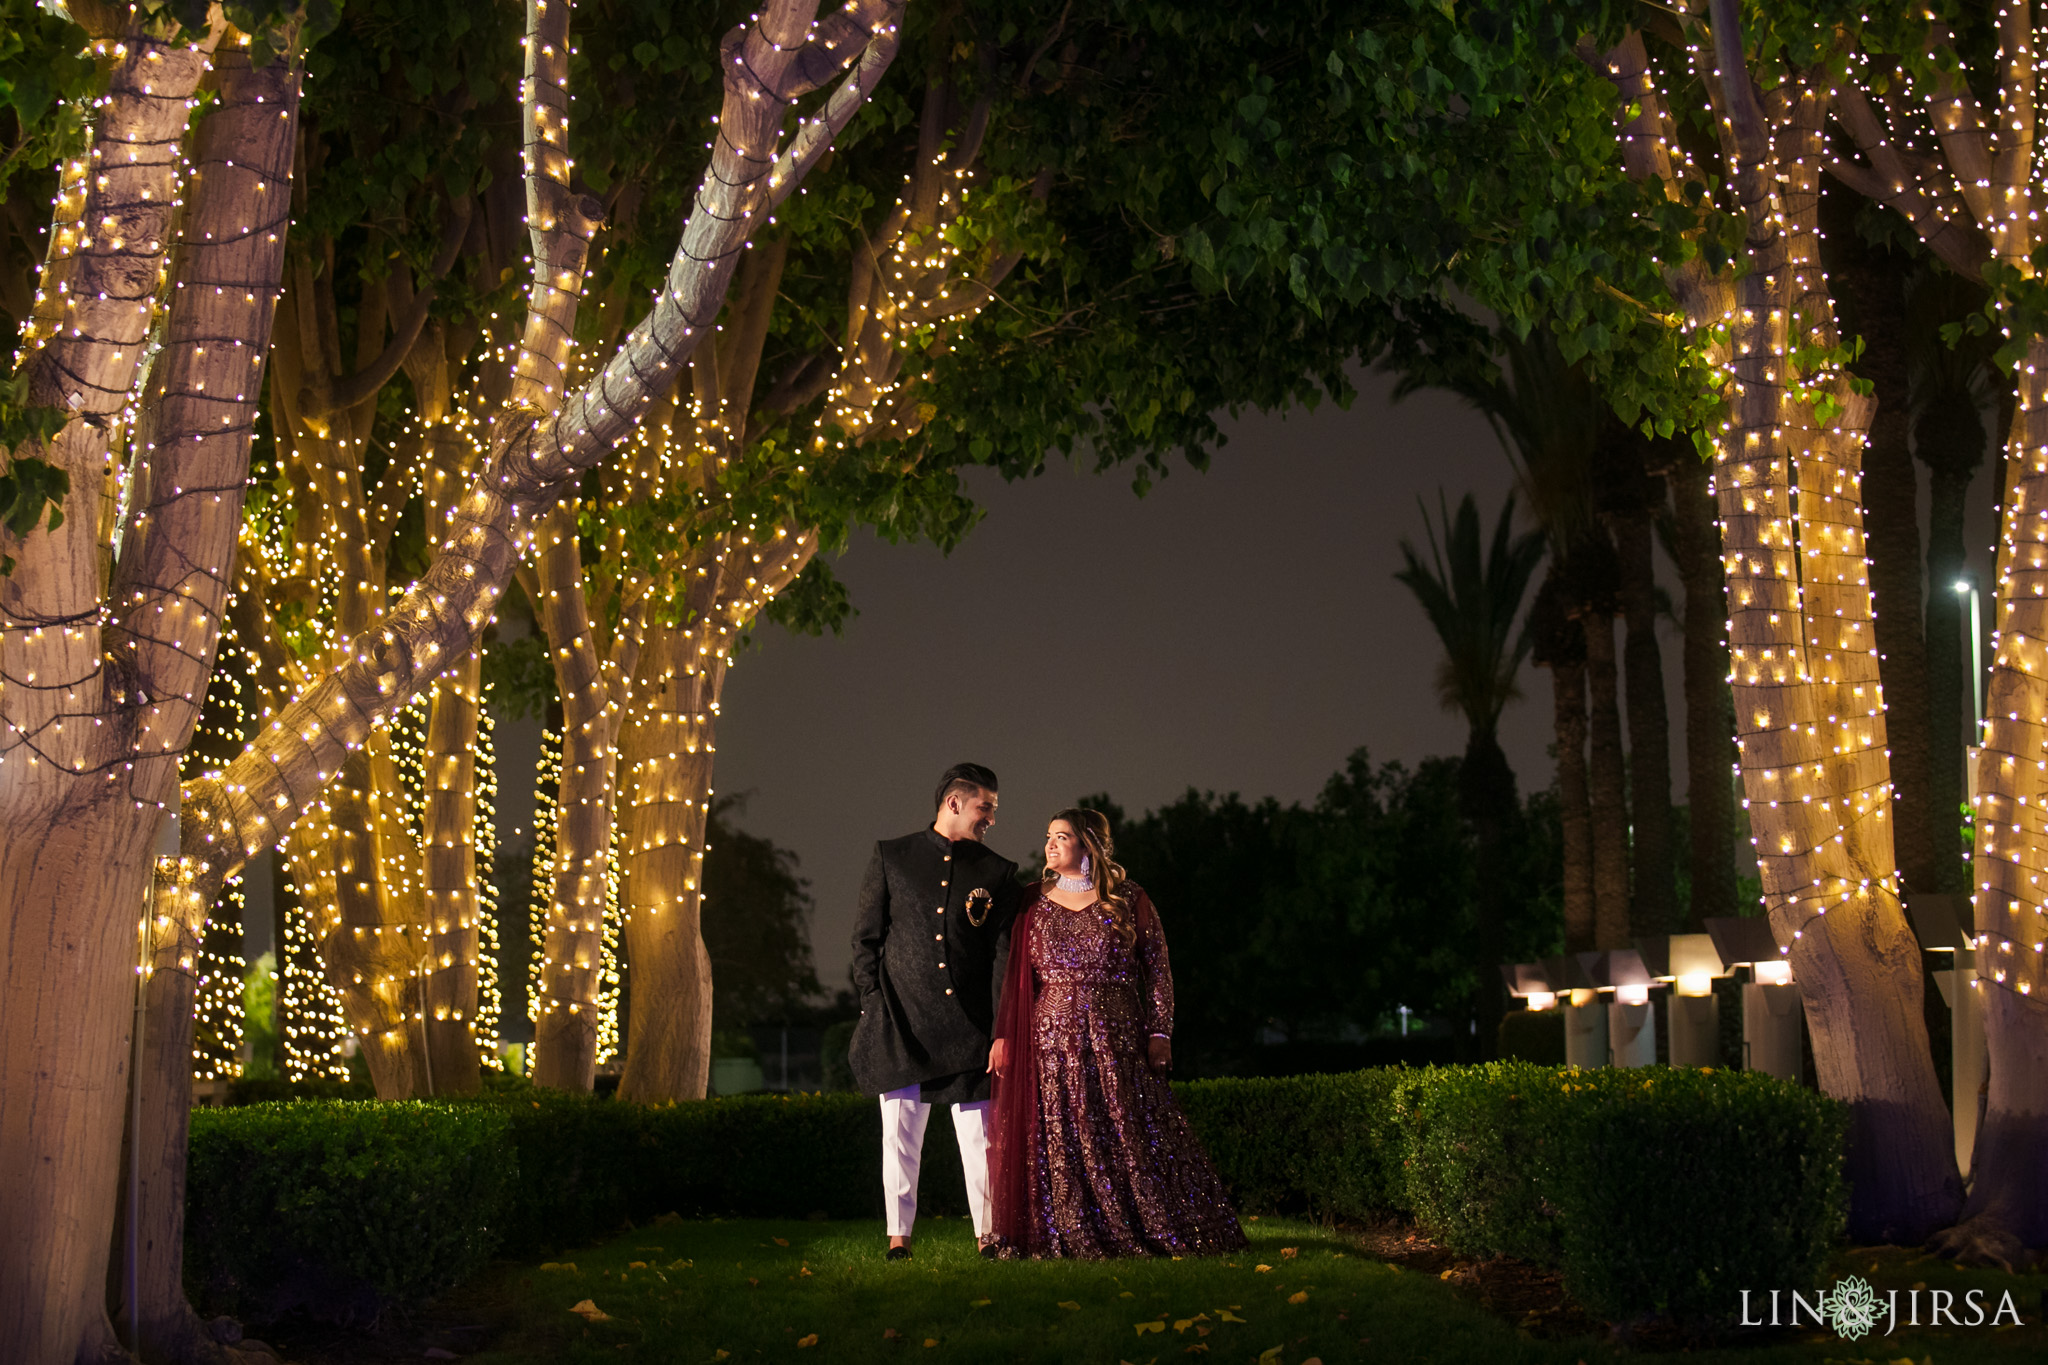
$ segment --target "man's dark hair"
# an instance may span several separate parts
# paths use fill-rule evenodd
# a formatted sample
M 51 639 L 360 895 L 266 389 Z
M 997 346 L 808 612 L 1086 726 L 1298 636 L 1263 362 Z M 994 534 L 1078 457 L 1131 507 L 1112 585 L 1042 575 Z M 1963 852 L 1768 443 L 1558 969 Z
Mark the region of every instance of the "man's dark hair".
M 956 791 L 998 791 L 998 781 L 995 773 L 984 765 L 962 762 L 947 769 L 940 779 L 935 798 L 935 810 L 943 809 L 948 797 Z

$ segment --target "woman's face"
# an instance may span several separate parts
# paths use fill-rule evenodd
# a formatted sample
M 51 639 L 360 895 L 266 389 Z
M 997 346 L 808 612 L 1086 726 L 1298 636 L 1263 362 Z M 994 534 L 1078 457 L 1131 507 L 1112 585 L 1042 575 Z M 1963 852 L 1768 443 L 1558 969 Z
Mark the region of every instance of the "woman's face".
M 1048 827 L 1044 852 L 1046 866 L 1061 875 L 1073 876 L 1079 874 L 1085 850 L 1079 836 L 1071 824 L 1064 820 L 1054 820 Z

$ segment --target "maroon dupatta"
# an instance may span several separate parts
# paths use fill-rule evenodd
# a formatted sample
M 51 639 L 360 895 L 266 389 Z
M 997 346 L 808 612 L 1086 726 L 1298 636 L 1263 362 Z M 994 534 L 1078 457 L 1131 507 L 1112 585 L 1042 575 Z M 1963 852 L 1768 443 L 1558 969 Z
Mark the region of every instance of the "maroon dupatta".
M 1031 1255 L 1035 1221 L 1031 1215 L 1031 1196 L 1039 1143 L 1039 1067 L 1033 1023 L 1038 988 L 1031 962 L 1039 895 L 1016 919 L 994 1037 L 1006 1044 L 1004 1074 L 992 1078 L 992 1124 L 988 1149 L 988 1170 L 991 1205 L 990 1230 L 1001 1246 Z

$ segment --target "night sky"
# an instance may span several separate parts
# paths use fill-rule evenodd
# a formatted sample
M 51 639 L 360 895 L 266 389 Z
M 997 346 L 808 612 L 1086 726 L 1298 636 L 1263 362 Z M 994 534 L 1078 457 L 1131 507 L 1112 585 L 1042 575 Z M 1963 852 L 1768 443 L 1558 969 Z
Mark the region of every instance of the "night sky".
M 799 639 L 771 626 L 728 676 L 718 739 L 718 792 L 748 794 L 740 824 L 798 852 L 817 901 L 813 936 L 821 981 L 843 984 L 855 892 L 873 842 L 928 824 L 936 776 L 953 761 L 985 762 L 1002 778 L 1001 809 L 989 842 L 1012 859 L 1036 856 L 1048 816 L 1085 793 L 1107 791 L 1133 815 L 1194 788 L 1307 801 L 1361 744 L 1378 761 L 1463 752 L 1465 725 L 1439 708 L 1431 688 L 1440 648 L 1413 596 L 1393 579 L 1402 536 L 1424 543 L 1418 496 L 1477 494 L 1488 529 L 1514 474 L 1489 425 L 1456 398 L 1432 393 L 1389 404 L 1390 381 L 1370 375 L 1352 408 L 1237 421 L 1206 473 L 1181 466 L 1139 500 L 1124 473 L 1095 474 L 1057 463 L 1040 478 L 1012 485 L 987 476 L 970 484 L 988 514 L 950 558 L 927 546 L 893 546 L 862 536 L 835 565 L 860 613 L 840 638 Z M 1525 790 L 1550 784 L 1548 676 L 1526 668 L 1523 698 L 1503 716 L 1502 742 Z

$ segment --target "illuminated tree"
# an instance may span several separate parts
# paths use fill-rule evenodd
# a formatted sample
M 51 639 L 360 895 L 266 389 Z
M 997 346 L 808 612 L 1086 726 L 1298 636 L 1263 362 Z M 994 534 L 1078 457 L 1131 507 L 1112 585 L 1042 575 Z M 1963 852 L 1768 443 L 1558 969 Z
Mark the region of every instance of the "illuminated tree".
M 1829 90 L 1821 70 L 1830 50 L 1766 45 L 1761 61 L 1746 52 L 1734 4 L 1716 0 L 1710 25 L 1696 18 L 1678 35 L 1678 47 L 1708 98 L 1716 140 L 1697 163 L 1683 153 L 1640 37 L 1627 38 L 1600 61 L 1637 114 L 1624 125 L 1622 152 L 1630 172 L 1678 199 L 1707 163 L 1724 173 L 1742 230 L 1744 274 L 1712 270 L 1702 255 L 1672 273 L 1672 291 L 1722 376 L 1729 420 L 1712 442 L 1729 607 L 1738 745 L 1768 915 L 1803 993 L 1822 1088 L 1856 1105 L 1859 1234 L 1917 1240 L 1953 1217 L 1958 1181 L 1922 1016 L 1918 945 L 1904 919 L 1888 817 L 1891 799 L 1858 478 L 1873 403 L 1850 383 L 1818 254 L 1818 179 Z
M 1948 1120 L 1927 1046 L 1919 950 L 1901 908 L 1857 478 L 1871 402 L 1851 383 L 1817 251 L 1817 192 L 1833 70 L 1862 20 L 1774 13 L 1747 50 L 1734 0 L 1658 18 L 1657 69 L 1642 36 L 1617 29 L 1605 11 L 1541 7 L 1446 33 L 1421 5 L 1410 13 L 1415 45 L 1444 44 L 1426 76 L 1394 80 L 1381 32 L 1347 24 L 1309 76 L 1263 90 L 1258 117 L 1226 120 L 1257 152 L 1218 163 L 1209 233 L 1221 279 L 1279 273 L 1319 302 L 1361 296 L 1380 286 L 1386 259 L 1434 258 L 1426 277 L 1514 320 L 1547 310 L 1569 358 L 1583 358 L 1623 414 L 1654 419 L 1662 432 L 1697 431 L 1711 450 L 1720 521 L 1742 773 L 1770 922 L 1802 991 L 1821 1087 L 1853 1105 L 1854 1235 L 1916 1239 L 1950 1220 L 1961 1198 Z M 1298 121 L 1342 108 L 1342 137 L 1302 138 Z M 1333 143 L 1347 159 L 1333 175 Z
M 2047 985 L 2048 897 L 2039 884 L 2048 836 L 2038 811 L 2048 785 L 2040 728 L 2048 721 L 2048 615 L 2041 506 L 2048 497 L 2048 312 L 2035 258 L 2043 243 L 2035 136 L 2040 85 L 2036 23 L 2031 4 L 2014 2 L 1986 14 L 1943 6 L 1922 11 L 1846 65 L 1834 91 L 1835 116 L 1856 154 L 1829 158 L 1828 170 L 1857 192 L 1898 211 L 1947 267 L 1992 291 L 1989 319 L 2006 339 L 1998 358 L 2011 368 L 2015 408 L 2007 438 L 1992 661 L 1974 815 L 1975 962 L 1990 1059 L 1989 1092 L 1964 1219 L 1948 1243 L 1959 1254 L 2009 1261 L 2019 1247 L 2048 1239 L 2048 1188 L 2039 1177 L 2040 1153 L 2048 1132 L 2048 1001 L 2035 993 Z M 1957 426 L 1976 421 L 1974 410 L 1948 417 Z
M 10 474 L 50 468 L 63 521 L 0 533 L 15 572 L 0 587 L 1 892 L 11 940 L 0 1020 L 0 1131 L 18 1179 L 0 1197 L 10 1237 L 0 1256 L 0 1357 L 37 1364 L 114 1351 L 104 1297 L 135 954 L 130 917 L 150 898 L 151 1017 L 139 1148 L 152 1253 L 136 1318 L 173 1353 L 201 1349 L 177 1276 L 184 1115 L 190 1101 L 193 944 L 225 878 L 303 815 L 356 752 L 443 668 L 472 649 L 535 519 L 619 443 L 713 323 L 740 247 L 825 152 L 893 58 L 899 6 L 880 0 L 816 21 L 801 0 L 783 0 L 725 38 L 722 135 L 665 288 L 617 356 L 551 418 L 508 407 L 420 582 L 352 642 L 343 662 L 298 697 L 220 777 L 178 786 L 177 763 L 198 718 L 225 607 L 268 330 L 282 279 L 298 67 L 288 60 L 252 65 L 234 44 L 221 64 L 222 107 L 205 121 L 173 263 L 171 211 L 187 193 L 179 147 L 221 23 L 196 44 L 121 12 L 78 6 L 108 79 L 84 151 L 68 161 L 24 357 L 30 429 L 17 436 Z M 164 810 L 182 808 L 179 856 L 152 861 Z M 789 106 L 844 73 L 845 77 L 789 131 Z M 262 46 L 291 49 L 299 25 L 290 22 Z M 163 337 L 137 394 L 151 328 Z M 132 429 L 133 460 L 111 439 L 117 426 Z

